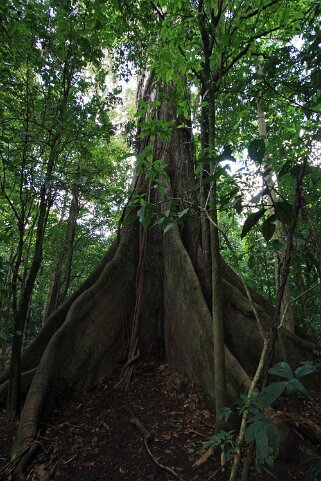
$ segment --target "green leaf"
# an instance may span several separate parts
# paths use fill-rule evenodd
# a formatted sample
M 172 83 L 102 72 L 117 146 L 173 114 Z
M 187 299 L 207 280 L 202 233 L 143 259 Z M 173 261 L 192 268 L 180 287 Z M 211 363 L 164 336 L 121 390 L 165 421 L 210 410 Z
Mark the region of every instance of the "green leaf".
M 172 70 L 168 70 L 166 71 L 165 80 L 166 82 L 170 82 L 171 81 L 173 77 Z
M 270 422 L 268 422 L 267 427 L 267 432 L 270 446 L 272 447 L 275 458 L 277 456 L 279 452 L 280 442 L 280 434 L 277 428 L 274 423 Z
M 287 382 L 287 387 L 286 385 L 287 393 L 288 395 L 299 394 L 307 395 L 306 389 L 305 388 L 301 382 L 297 379 L 294 378 Z
M 256 462 L 259 466 L 265 463 L 269 458 L 271 454 L 271 448 L 269 447 L 269 443 L 266 423 L 263 420 L 256 423 L 255 430 L 256 453 Z
M 248 444 L 252 443 L 255 439 L 255 428 L 254 424 L 250 423 L 246 429 L 245 434 L 245 438 L 244 438 L 246 443 Z
M 278 376 L 283 377 L 289 380 L 293 379 L 294 377 L 292 370 L 288 363 L 284 362 L 281 362 L 270 368 L 268 372 L 271 374 Z
M 247 219 L 245 220 L 242 231 L 241 236 L 241 238 L 244 238 L 248 233 L 257 223 L 264 214 L 265 213 L 265 209 L 260 209 L 260 210 L 249 215 Z
M 239 197 L 235 199 L 234 203 L 234 207 L 237 213 L 240 214 L 242 212 L 243 208 L 242 201 L 242 197 Z
M 137 110 L 135 114 L 134 113 L 134 118 L 138 118 L 143 116 L 146 112 L 146 111 L 145 107 L 144 109 L 141 109 Z
M 307 375 L 313 372 L 316 372 L 317 370 L 316 366 L 313 366 L 315 365 L 308 363 L 306 363 L 304 364 L 295 370 L 295 374 L 296 378 L 299 378 Z
M 165 234 L 170 230 L 174 223 L 175 222 L 170 222 L 172 223 L 167 224 L 165 228 L 164 229 L 164 234 Z
M 267 242 L 273 237 L 275 230 L 276 227 L 274 221 L 275 223 L 276 218 L 275 215 L 271 215 L 263 222 L 262 227 L 262 233 L 264 237 L 264 238 Z
M 232 412 L 231 408 L 229 407 L 224 407 L 220 409 L 218 415 L 218 420 L 221 421 L 223 420 L 226 424 Z
M 280 396 L 284 391 L 285 390 L 287 385 L 287 381 L 282 381 L 278 382 L 275 382 L 270 384 L 265 388 L 262 391 L 259 395 L 258 400 L 258 405 L 261 409 L 265 409 L 271 406 Z
M 204 447 L 206 448 L 220 446 L 221 450 L 226 452 L 226 448 L 232 446 L 234 443 L 234 431 L 226 431 L 222 430 L 217 434 L 214 435 L 209 438 L 208 442 L 204 443 Z
M 291 222 L 293 211 L 293 207 L 289 202 L 285 201 L 278 201 L 280 202 L 276 202 L 274 206 L 276 218 L 283 224 L 285 224 L 289 225 Z
M 165 218 L 166 217 L 161 216 L 163 217 L 158 218 L 154 223 L 153 226 L 159 225 L 160 224 L 164 222 Z
M 261 414 L 259 413 L 251 418 L 248 426 L 245 432 L 245 441 L 249 444 L 255 441 L 256 453 L 256 463 L 258 467 L 264 464 L 273 465 L 273 462 L 278 450 L 279 441 L 277 433 L 273 427 L 272 423 Z
M 188 213 L 189 209 L 190 208 L 187 208 L 177 213 L 178 218 L 181 218 Z
M 263 161 L 265 154 L 265 144 L 263 138 L 253 140 L 249 145 L 248 148 L 248 154 L 251 159 L 256 162 L 260 163 Z
M 137 211 L 137 216 L 140 222 L 142 223 L 144 221 L 145 213 L 145 209 L 146 208 L 142 207 Z

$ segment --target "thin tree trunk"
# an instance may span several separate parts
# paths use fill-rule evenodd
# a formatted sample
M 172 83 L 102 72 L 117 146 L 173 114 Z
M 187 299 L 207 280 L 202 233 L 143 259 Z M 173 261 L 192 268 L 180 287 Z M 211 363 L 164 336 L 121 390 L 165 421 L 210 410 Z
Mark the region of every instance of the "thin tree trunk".
M 59 306 L 65 300 L 69 290 L 71 278 L 73 257 L 74 253 L 74 249 L 75 237 L 76 233 L 77 221 L 79 214 L 79 194 L 77 189 L 73 189 L 72 198 L 69 213 L 67 231 L 65 246 L 66 258 L 64 268 L 64 275 L 62 284 L 62 288 L 59 293 L 58 304 Z
M 51 185 L 53 172 L 58 158 L 59 152 L 58 148 L 63 130 L 64 118 L 71 85 L 73 71 L 69 67 L 69 62 L 66 60 L 64 64 L 63 73 L 62 96 L 61 101 L 57 107 L 55 122 L 56 122 L 55 128 L 50 139 L 50 148 L 48 162 L 45 171 L 44 180 L 40 191 L 39 214 L 36 231 L 36 238 L 33 256 L 28 274 L 22 291 L 19 296 L 19 303 L 14 314 L 13 325 L 12 352 L 11 350 L 9 385 L 7 400 L 7 413 L 10 418 L 17 418 L 20 416 L 21 388 L 21 382 L 20 378 L 21 370 L 21 354 L 24 330 L 31 298 L 38 272 L 42 262 L 43 242 L 50 209 L 52 205 L 52 198 Z M 20 186 L 20 197 L 22 198 L 23 183 Z M 27 148 L 28 136 L 26 136 L 25 148 Z M 30 120 L 27 114 L 27 122 Z M 27 83 L 27 94 L 29 88 Z
M 41 189 L 39 211 L 39 216 L 37 226 L 36 240 L 33 257 L 28 275 L 19 299 L 19 303 L 14 313 L 12 345 L 10 363 L 10 372 L 7 402 L 7 416 L 12 419 L 19 418 L 20 412 L 20 397 L 21 386 L 20 382 L 21 364 L 21 354 L 24 330 L 33 289 L 42 260 L 42 255 L 43 241 L 49 213 L 50 207 L 50 202 L 46 186 L 50 184 L 53 169 L 57 159 L 57 152 L 55 144 L 60 135 L 57 135 L 51 149 L 47 169 L 45 181 Z
M 284 320 L 284 326 L 292 332 L 295 332 L 294 320 L 290 297 L 290 288 L 287 280 L 284 290 L 284 294 L 281 307 L 281 316 Z M 262 104 L 262 92 L 260 91 L 257 98 L 257 105 L 258 127 L 260 137 L 263 139 L 266 147 L 268 146 L 268 140 L 265 115 Z M 278 292 L 281 284 L 280 273 L 281 267 L 284 261 L 285 252 L 281 250 L 275 253 L 274 258 L 275 284 L 276 292 Z M 269 173 L 264 176 L 264 181 L 269 191 L 269 196 L 273 206 L 277 201 L 277 194 L 274 187 L 274 182 L 271 175 Z M 276 227 L 273 239 L 282 241 L 282 224 L 277 219 L 275 223 Z M 262 75 L 263 72 L 261 67 L 256 66 L 256 73 Z M 268 162 L 268 158 L 265 158 L 265 171 L 268 171 L 269 166 Z M 261 83 L 261 79 L 257 78 L 257 84 Z M 272 205 L 271 210 L 274 214 L 274 208 Z
M 216 419 L 217 425 L 221 424 L 218 420 L 221 409 L 227 405 L 227 394 L 224 339 L 224 314 L 223 295 L 222 280 L 220 258 L 220 248 L 218 227 L 217 204 L 217 193 L 216 180 L 213 180 L 210 192 L 210 215 L 214 222 L 210 224 L 211 257 L 212 305 L 213 332 L 215 391 L 215 399 Z M 215 139 L 215 95 L 214 86 L 209 86 L 209 143 L 210 155 L 214 157 Z M 212 160 L 211 171 L 211 175 L 215 176 L 217 164 L 216 160 Z
M 203 2 L 199 2 L 199 26 L 202 39 L 204 54 L 204 62 L 202 74 L 202 78 L 203 90 L 208 94 L 204 100 L 208 101 L 208 109 L 204 110 L 202 118 L 203 136 L 203 143 L 205 146 L 208 141 L 208 146 L 205 152 L 203 152 L 210 161 L 210 172 L 213 177 L 210 188 L 209 195 L 209 214 L 212 220 L 209 227 L 210 237 L 211 269 L 211 295 L 213 330 L 214 369 L 215 389 L 215 399 L 216 421 L 218 428 L 220 428 L 219 416 L 221 409 L 227 405 L 227 387 L 225 361 L 224 324 L 224 314 L 223 293 L 218 225 L 217 206 L 217 195 L 216 176 L 217 163 L 215 149 L 215 124 L 216 120 L 215 115 L 215 99 L 217 91 L 216 82 L 219 78 L 218 73 L 211 67 L 211 60 L 215 37 L 218 34 L 217 27 L 221 13 L 221 11 L 215 23 L 211 17 L 211 30 L 209 31 L 206 25 L 206 15 L 203 10 Z M 214 15 L 213 10 L 210 15 Z
M 43 325 L 51 314 L 57 310 L 59 306 L 63 303 L 67 295 L 70 284 L 72 266 L 74 243 L 77 221 L 79 213 L 79 207 L 78 194 L 76 190 L 74 190 L 70 204 L 66 229 L 63 240 L 61 243 L 61 248 L 55 261 L 48 292 L 43 319 Z M 60 223 L 63 224 L 63 218 L 61 218 Z
M 10 366 L 10 378 L 7 402 L 7 414 L 10 419 L 18 418 L 20 414 L 20 383 L 21 361 L 21 353 L 24 329 L 28 313 L 29 305 L 37 275 L 42 259 L 42 249 L 44 232 L 46 225 L 49 211 L 47 207 L 45 196 L 45 191 L 43 190 L 40 206 L 40 211 L 37 229 L 37 236 L 34 254 L 29 273 L 27 277 L 25 285 L 20 295 L 19 304 L 15 313 L 14 312 L 13 332 L 11 353 Z
M 291 223 L 288 230 L 286 249 L 283 262 L 280 273 L 280 285 L 277 293 L 272 325 L 270 335 L 267 355 L 262 377 L 263 381 L 263 385 L 266 385 L 268 378 L 268 370 L 272 365 L 275 355 L 276 343 L 278 335 L 278 330 L 280 326 L 283 299 L 290 269 L 291 258 L 292 256 L 294 235 L 297 224 L 300 211 L 302 204 L 301 193 L 303 180 L 307 163 L 307 157 L 305 157 L 301 165 L 299 176 L 298 174 L 295 196 L 295 200 L 292 215 Z

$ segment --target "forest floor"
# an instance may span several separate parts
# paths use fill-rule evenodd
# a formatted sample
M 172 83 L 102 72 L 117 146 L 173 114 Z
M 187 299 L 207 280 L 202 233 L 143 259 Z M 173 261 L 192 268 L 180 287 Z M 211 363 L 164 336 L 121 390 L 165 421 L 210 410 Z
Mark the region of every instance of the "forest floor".
M 107 380 L 89 392 L 77 396 L 54 411 L 49 423 L 43 427 L 39 437 L 41 448 L 27 474 L 28 481 L 191 481 L 228 480 L 228 466 L 222 471 L 219 454 L 212 456 L 206 463 L 199 467 L 192 466 L 205 452 L 204 444 L 213 433 L 213 415 L 206 407 L 202 396 L 193 385 L 183 377 L 170 372 L 167 365 L 146 364 L 140 365 L 129 391 L 124 391 L 115 388 L 116 378 Z M 298 481 L 303 480 L 308 465 L 281 462 L 276 464 L 272 471 L 251 472 L 251 481 Z M 10 448 L 16 429 L 16 425 L 5 420 L 5 413 L 0 411 L 0 470 L 8 462 Z M 144 442 L 143 428 L 139 423 L 153 436 L 148 442 Z M 320 407 L 318 412 L 314 412 L 314 419 L 321 421 Z M 301 404 L 301 411 L 316 405 L 310 401 L 310 406 Z M 2 479 L 10 481 L 12 476 L 6 473 Z

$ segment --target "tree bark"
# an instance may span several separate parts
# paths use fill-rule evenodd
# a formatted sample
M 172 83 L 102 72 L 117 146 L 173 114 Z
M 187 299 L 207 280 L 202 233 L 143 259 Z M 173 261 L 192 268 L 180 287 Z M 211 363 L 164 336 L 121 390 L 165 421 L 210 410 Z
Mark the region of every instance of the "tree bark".
M 136 284 L 139 254 L 139 229 L 137 220 L 130 225 L 124 224 L 120 231 L 119 242 L 111 247 L 102 263 L 93 274 L 61 308 L 50 317 L 37 338 L 22 356 L 22 371 L 33 371 L 25 375 L 27 395 L 21 415 L 17 436 L 13 449 L 13 458 L 31 448 L 36 438 L 40 422 L 56 403 L 82 389 L 88 388 L 104 377 L 109 376 L 120 362 L 125 363 L 136 302 Z M 137 346 L 142 357 L 162 358 L 174 368 L 184 371 L 204 392 L 209 403 L 215 404 L 214 363 L 212 317 L 205 298 L 199 275 L 198 257 L 200 248 L 195 252 L 195 242 L 199 230 L 189 230 L 175 222 L 165 236 L 157 226 L 151 227 L 147 233 L 146 253 Z M 226 364 L 228 397 L 231 402 L 236 400 L 241 392 L 246 392 L 250 384 L 250 378 L 260 356 L 261 344 L 256 322 L 240 279 L 221 258 L 224 303 L 225 339 L 224 355 Z M 174 125 L 171 140 L 157 140 L 154 145 L 157 158 L 170 166 L 166 198 L 160 201 L 161 206 L 169 203 L 173 193 L 183 199 L 186 187 L 191 183 L 190 192 L 194 192 L 193 165 L 188 137 L 192 133 Z M 289 333 L 286 344 L 294 367 L 311 356 L 312 345 Z M 262 319 L 266 330 L 270 328 L 272 307 L 260 296 L 253 292 L 253 300 L 262 314 Z M 163 119 L 173 119 L 176 115 L 169 98 L 162 106 L 161 114 Z M 145 175 L 140 175 L 135 180 L 136 189 L 142 194 L 148 185 Z M 124 221 L 135 215 L 137 207 L 128 206 L 124 213 Z M 1 377 L 0 396 L 5 390 L 6 375 Z M 177 168 L 185 178 L 185 182 L 174 174 Z M 144 138 L 145 146 L 151 139 Z M 169 93 L 162 91 L 166 99 Z M 281 355 L 278 347 L 276 355 Z
M 52 276 L 48 292 L 43 319 L 43 323 L 45 323 L 49 316 L 54 313 L 65 299 L 69 290 L 71 274 L 73 254 L 74 242 L 78 215 L 79 213 L 79 206 L 78 193 L 76 189 L 74 189 L 72 195 L 64 238 L 61 244 L 61 248 L 58 254 L 56 261 L 54 262 Z
M 286 281 L 281 307 L 281 316 L 285 327 L 293 332 L 295 332 L 294 318 L 291 303 L 289 283 Z M 266 148 L 269 142 L 267 132 L 265 115 L 262 104 L 262 92 L 259 92 L 257 99 L 258 132 L 260 136 L 264 141 Z M 275 287 L 277 293 L 280 288 L 281 284 L 281 270 L 285 255 L 285 251 L 280 250 L 274 254 Z M 277 194 L 275 188 L 275 184 L 270 173 L 267 173 L 264 177 L 264 181 L 265 185 L 268 189 L 271 203 L 271 212 L 274 213 L 275 209 L 273 207 L 277 201 Z M 283 237 L 282 232 L 283 229 L 280 221 L 276 219 L 275 226 L 275 231 L 273 239 L 281 241 Z M 256 66 L 256 73 L 262 76 L 263 72 L 261 67 Z M 265 172 L 269 169 L 268 159 L 266 156 L 265 161 Z M 262 80 L 258 78 L 256 84 L 260 84 Z
M 204 205 L 205 211 L 212 221 L 202 225 L 202 233 L 204 237 L 203 244 L 209 251 L 207 260 L 211 267 L 210 271 L 211 289 L 211 305 L 213 338 L 214 364 L 215 401 L 216 423 L 220 428 L 219 414 L 222 408 L 227 405 L 227 388 L 224 343 L 224 312 L 220 254 L 220 245 L 218 227 L 217 202 L 217 188 L 216 171 L 218 166 L 215 149 L 215 141 L 216 117 L 215 106 L 217 89 L 216 85 L 217 73 L 211 64 L 214 42 L 217 37 L 216 24 L 212 23 L 212 19 L 208 20 L 200 1 L 199 6 L 199 26 L 204 52 L 204 62 L 202 72 L 202 78 L 203 90 L 206 94 L 207 108 L 202 111 L 201 133 L 203 150 L 202 155 L 207 160 L 212 178 L 207 198 Z M 204 188 L 201 187 L 201 202 L 204 201 Z M 211 15 L 215 14 L 211 8 Z

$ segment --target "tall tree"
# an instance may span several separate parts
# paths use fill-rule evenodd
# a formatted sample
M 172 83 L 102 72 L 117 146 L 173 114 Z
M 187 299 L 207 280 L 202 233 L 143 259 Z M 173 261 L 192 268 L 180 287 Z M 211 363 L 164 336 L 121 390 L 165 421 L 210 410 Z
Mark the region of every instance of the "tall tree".
M 249 2 L 196 2 L 157 2 L 140 2 L 134 5 L 135 19 L 127 3 L 114 10 L 113 20 L 123 14 L 124 22 L 133 27 L 125 36 L 121 59 L 127 54 L 132 58 L 134 39 L 140 39 L 150 23 L 149 38 L 155 39 L 146 55 L 140 55 L 138 63 L 147 62 L 150 72 L 142 71 L 138 90 L 137 169 L 132 186 L 132 192 L 122 217 L 118 236 L 99 266 L 59 309 L 51 315 L 37 337 L 22 354 L 23 382 L 26 396 L 14 449 L 14 457 L 26 453 L 20 464 L 20 468 L 27 461 L 37 434 L 39 423 L 49 405 L 62 396 L 92 385 L 103 376 L 110 375 L 121 360 L 129 368 L 139 358 L 164 358 L 174 367 L 182 369 L 201 386 L 208 398 L 215 402 L 216 395 L 220 396 L 220 408 L 225 396 L 223 389 L 217 392 L 214 380 L 214 357 L 219 350 L 225 361 L 228 399 L 234 399 L 248 388 L 261 354 L 262 340 L 254 315 L 259 315 L 264 331 L 272 328 L 273 306 L 253 290 L 247 287 L 219 256 L 218 244 L 214 244 L 214 253 L 220 266 L 220 283 L 223 289 L 224 343 L 219 337 L 213 351 L 213 318 L 206 297 L 211 288 L 206 267 L 210 252 L 204 249 L 204 238 L 200 241 L 200 217 L 204 215 L 205 203 L 201 205 L 196 195 L 195 154 L 192 123 L 189 117 L 190 97 L 185 81 L 201 80 L 205 65 L 209 70 L 205 78 L 209 92 L 202 90 L 204 130 L 202 144 L 203 163 L 212 163 L 212 171 L 203 176 L 215 186 L 221 158 L 215 150 L 222 146 L 217 144 L 214 117 L 224 76 L 232 73 L 239 60 L 248 53 L 255 40 L 288 27 L 284 22 L 286 2 L 273 0 L 256 6 Z M 312 355 L 312 344 L 285 330 L 287 354 L 290 363 L 296 364 Z M 3 373 L 0 395 L 6 394 L 8 373 Z M 208 40 L 214 49 L 204 61 L 203 50 Z M 311 2 L 299 2 L 302 16 L 311 7 Z M 214 216 L 210 213 L 217 236 L 216 206 L 214 201 Z M 281 428 L 285 439 L 290 429 L 282 423 Z M 280 346 L 276 345 L 276 358 L 281 358 Z M 205 32 L 199 30 L 199 15 Z M 115 7 L 114 2 L 107 3 L 106 8 Z M 278 414 L 269 412 L 275 420 Z M 134 333 L 128 341 L 128 332 Z

